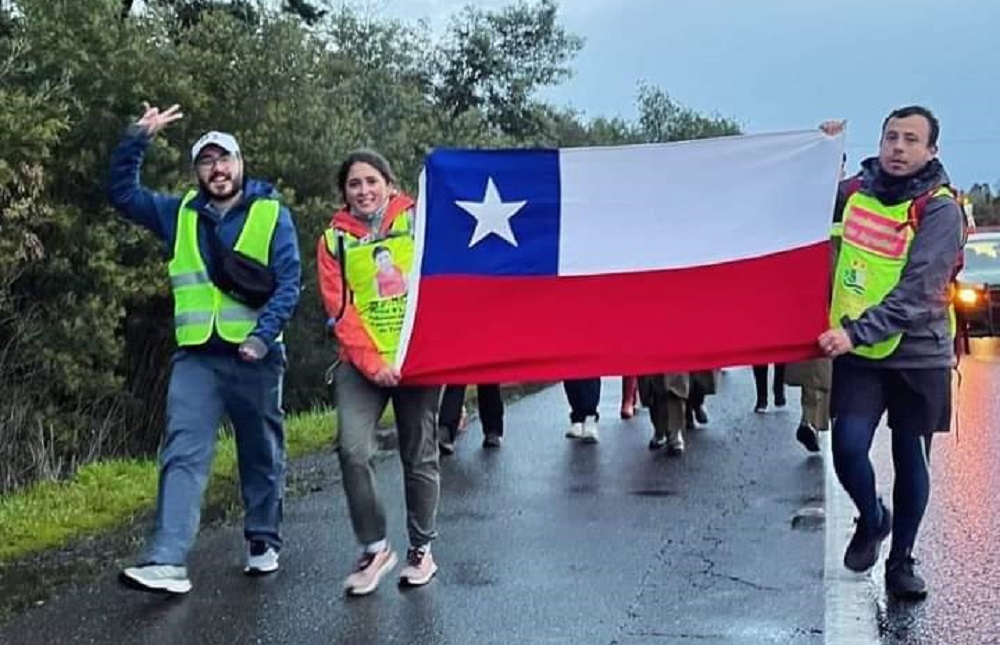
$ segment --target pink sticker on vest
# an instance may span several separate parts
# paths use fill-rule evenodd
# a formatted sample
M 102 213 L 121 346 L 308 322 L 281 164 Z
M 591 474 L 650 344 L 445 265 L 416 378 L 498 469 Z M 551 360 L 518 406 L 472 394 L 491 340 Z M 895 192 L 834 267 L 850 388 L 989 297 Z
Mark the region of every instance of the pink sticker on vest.
M 892 258 L 901 258 L 907 251 L 908 234 L 906 222 L 900 222 L 852 204 L 844 225 L 843 239 L 861 249 Z

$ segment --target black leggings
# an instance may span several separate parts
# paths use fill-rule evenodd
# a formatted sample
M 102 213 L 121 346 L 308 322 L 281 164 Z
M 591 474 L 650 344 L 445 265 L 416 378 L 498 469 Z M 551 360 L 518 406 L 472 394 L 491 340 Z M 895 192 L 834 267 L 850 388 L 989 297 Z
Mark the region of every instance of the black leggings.
M 757 399 L 758 403 L 766 404 L 769 399 L 768 395 L 767 378 L 769 365 L 753 365 L 753 373 L 756 387 Z M 784 383 L 785 364 L 774 364 L 773 391 L 774 399 L 776 403 L 781 403 L 785 402 Z

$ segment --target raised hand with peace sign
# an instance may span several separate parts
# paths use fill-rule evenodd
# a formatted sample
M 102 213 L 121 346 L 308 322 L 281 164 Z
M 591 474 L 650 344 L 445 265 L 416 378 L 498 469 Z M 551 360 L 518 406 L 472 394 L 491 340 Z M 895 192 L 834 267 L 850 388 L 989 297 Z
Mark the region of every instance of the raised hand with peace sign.
M 177 103 L 161 112 L 159 108 L 154 106 L 150 106 L 148 102 L 143 102 L 143 108 L 144 112 L 141 118 L 137 121 L 137 125 L 140 127 L 151 137 L 171 123 L 183 118 L 183 113 L 179 111 L 180 107 Z

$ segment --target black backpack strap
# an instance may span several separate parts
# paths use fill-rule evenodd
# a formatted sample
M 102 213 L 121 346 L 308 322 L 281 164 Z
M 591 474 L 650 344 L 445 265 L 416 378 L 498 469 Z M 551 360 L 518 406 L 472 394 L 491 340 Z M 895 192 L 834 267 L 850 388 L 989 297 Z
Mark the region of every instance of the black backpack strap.
M 336 319 L 338 321 L 342 318 L 346 307 L 346 303 L 349 296 L 346 274 L 345 243 L 343 233 L 338 231 L 337 236 L 337 259 L 339 263 L 341 274 L 341 283 L 342 297 L 341 306 Z

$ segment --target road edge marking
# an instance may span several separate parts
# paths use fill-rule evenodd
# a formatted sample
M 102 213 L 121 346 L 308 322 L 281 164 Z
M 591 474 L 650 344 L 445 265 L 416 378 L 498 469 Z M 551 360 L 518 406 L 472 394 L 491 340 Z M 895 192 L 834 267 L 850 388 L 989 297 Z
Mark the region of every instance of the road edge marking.
M 854 505 L 838 481 L 834 468 L 830 443 L 832 432 L 822 432 L 820 441 L 824 466 L 825 524 L 824 590 L 824 641 L 830 645 L 870 645 L 879 643 L 876 606 L 874 598 L 874 584 L 870 574 L 857 574 L 845 569 L 842 560 L 844 550 L 853 531 Z

